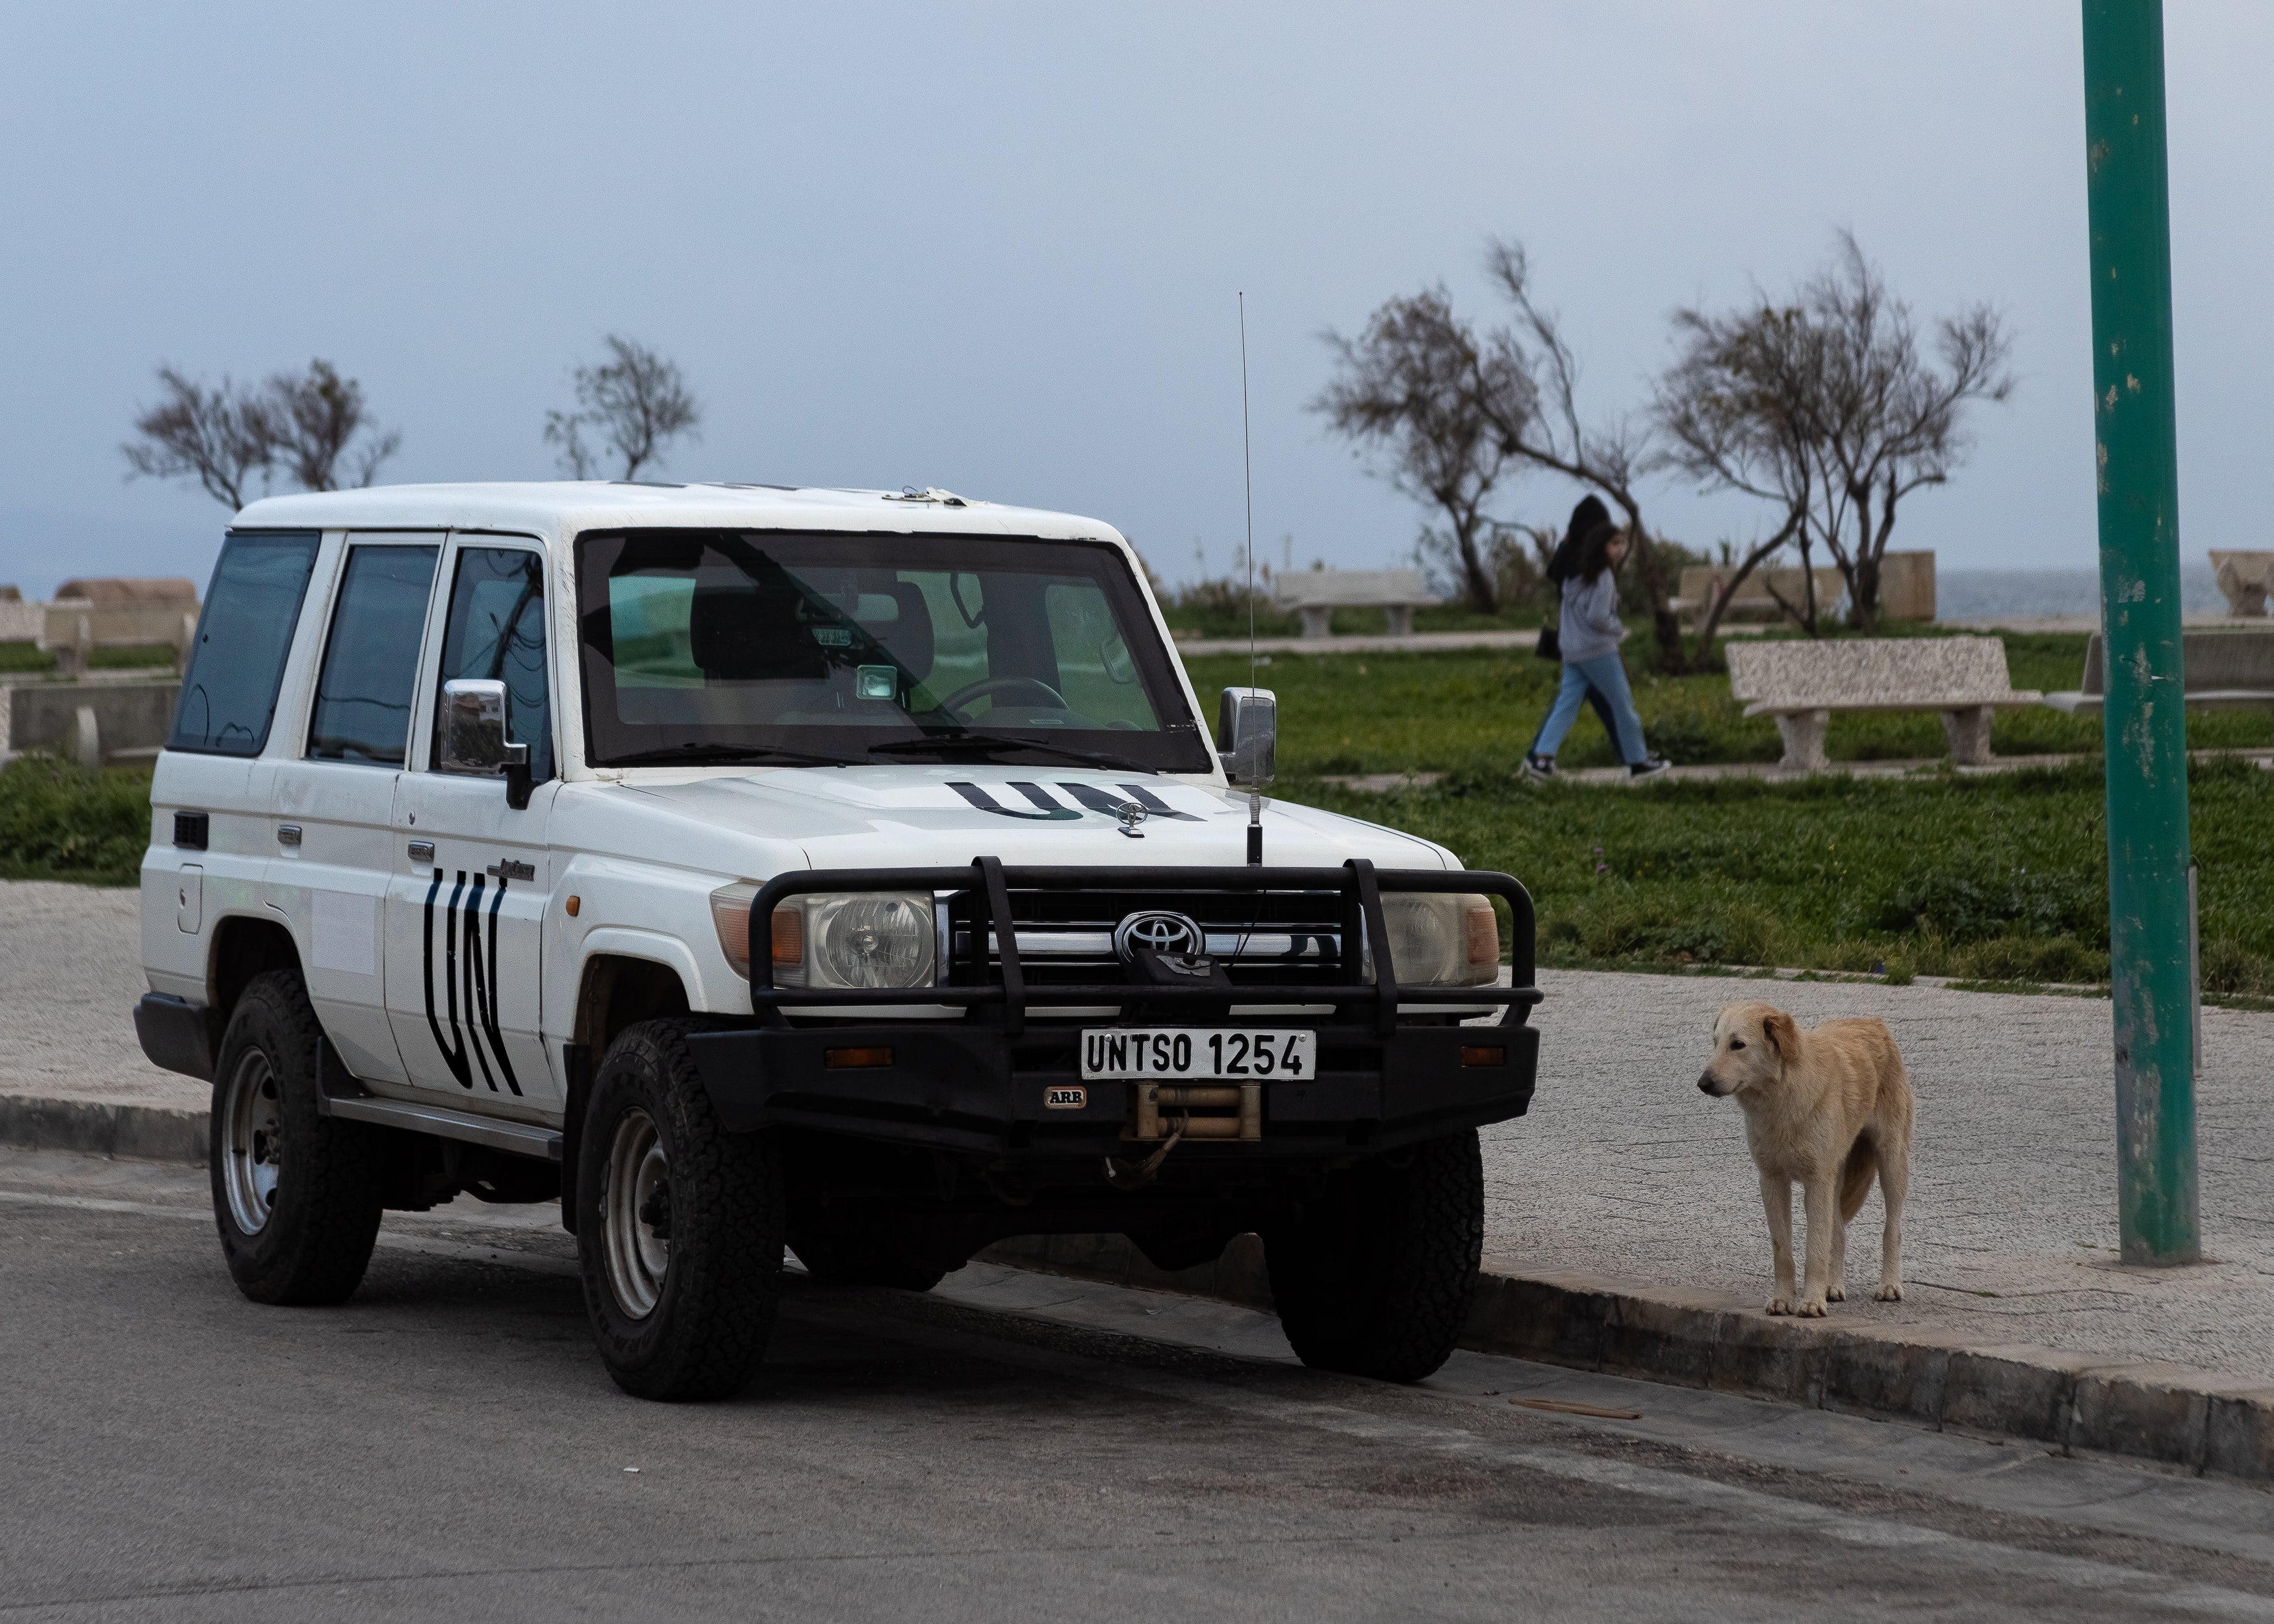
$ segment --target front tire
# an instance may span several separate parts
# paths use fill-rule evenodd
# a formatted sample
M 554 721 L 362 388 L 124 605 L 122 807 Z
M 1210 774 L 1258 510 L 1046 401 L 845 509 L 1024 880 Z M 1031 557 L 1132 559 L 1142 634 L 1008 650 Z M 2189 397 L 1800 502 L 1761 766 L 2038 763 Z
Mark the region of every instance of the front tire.
M 1451 1354 L 1468 1318 L 1479 1274 L 1483 1229 L 1483 1184 L 1478 1135 L 1466 1130 L 1331 1174 L 1299 1212 L 1266 1229 L 1266 1262 L 1284 1332 L 1306 1366 L 1407 1383 L 1434 1373 Z
M 684 1041 L 695 1021 L 668 1019 L 636 1024 L 616 1037 L 595 1077 L 581 1139 L 576 1180 L 577 1238 L 584 1293 L 596 1344 L 611 1377 L 627 1394 L 664 1401 L 720 1399 L 740 1392 L 756 1372 L 770 1338 L 779 1299 L 783 1246 L 780 1185 L 772 1141 L 764 1135 L 732 1135 L 721 1129 Z
M 367 1267 L 382 1215 L 380 1143 L 369 1126 L 321 1116 L 318 1108 L 320 1025 L 297 971 L 273 971 L 253 979 L 231 1012 L 217 1063 L 209 1132 L 209 1174 L 216 1222 L 227 1266 L 239 1289 L 251 1300 L 273 1304 L 335 1304 L 353 1294 Z

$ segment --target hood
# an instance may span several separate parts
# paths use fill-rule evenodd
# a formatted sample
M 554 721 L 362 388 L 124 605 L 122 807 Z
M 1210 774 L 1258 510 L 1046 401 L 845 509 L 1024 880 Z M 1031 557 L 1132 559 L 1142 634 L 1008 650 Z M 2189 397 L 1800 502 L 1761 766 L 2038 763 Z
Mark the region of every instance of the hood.
M 983 854 L 1026 866 L 1231 866 L 1245 863 L 1248 801 L 1244 793 L 1139 772 L 994 764 L 897 765 L 796 769 L 621 785 L 618 790 L 667 802 L 676 813 L 712 828 L 799 846 L 813 868 L 961 866 Z M 1382 867 L 1440 868 L 1457 866 L 1445 850 L 1414 836 L 1266 796 L 1262 815 L 1264 860 L 1268 865 L 1333 867 L 1356 856 Z M 1148 809 L 1135 838 L 1126 835 L 1115 808 L 1134 800 Z

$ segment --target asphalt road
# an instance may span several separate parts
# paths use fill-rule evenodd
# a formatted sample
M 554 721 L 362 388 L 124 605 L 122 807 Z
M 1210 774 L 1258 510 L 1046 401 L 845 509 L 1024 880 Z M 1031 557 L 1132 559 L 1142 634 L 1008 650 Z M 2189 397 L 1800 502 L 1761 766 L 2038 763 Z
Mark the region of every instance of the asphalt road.
M 794 1287 L 772 1362 L 751 1393 L 729 1405 L 666 1408 L 619 1395 L 591 1355 L 566 1243 L 538 1211 L 485 1209 L 391 1221 L 363 1291 L 339 1310 L 266 1310 L 242 1300 L 222 1274 L 199 1173 L 6 1152 L 0 1177 L 0 1620 L 635 1619 L 1148 1620 L 2274 1618 L 2274 1498 L 2249 1491 L 1714 1395 L 1679 1393 L 1465 1354 L 1430 1386 L 1409 1390 L 1316 1375 L 1289 1364 L 1268 1320 L 1222 1307 L 973 1267 L 930 1297 Z M 1632 1402 L 1652 1419 L 1588 1421 L 1514 1407 L 1507 1395 L 1544 1392 Z

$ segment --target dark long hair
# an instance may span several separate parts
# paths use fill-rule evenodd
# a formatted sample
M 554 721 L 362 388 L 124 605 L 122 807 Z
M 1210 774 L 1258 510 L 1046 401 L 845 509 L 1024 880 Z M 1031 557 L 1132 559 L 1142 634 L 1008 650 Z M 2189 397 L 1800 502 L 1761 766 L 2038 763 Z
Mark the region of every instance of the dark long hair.
M 1608 553 L 1610 545 L 1623 536 L 1623 530 L 1607 523 L 1591 532 L 1582 546 L 1579 575 L 1584 583 L 1592 586 L 1612 564 Z

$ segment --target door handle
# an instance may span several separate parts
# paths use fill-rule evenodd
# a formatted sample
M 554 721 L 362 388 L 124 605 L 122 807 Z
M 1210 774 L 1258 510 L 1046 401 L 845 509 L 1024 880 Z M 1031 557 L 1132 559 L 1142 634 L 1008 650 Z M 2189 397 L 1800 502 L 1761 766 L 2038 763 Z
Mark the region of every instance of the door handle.
M 435 846 L 433 841 L 415 840 L 408 844 L 408 855 L 410 861 L 417 862 L 432 862 L 435 854 Z
M 514 860 L 504 860 L 488 866 L 486 871 L 490 876 L 503 880 L 533 881 L 537 876 L 533 864 Z
M 297 847 L 302 844 L 303 835 L 302 827 L 296 823 L 281 823 L 276 826 L 275 834 L 280 845 L 289 847 Z

